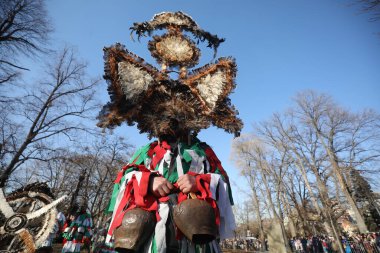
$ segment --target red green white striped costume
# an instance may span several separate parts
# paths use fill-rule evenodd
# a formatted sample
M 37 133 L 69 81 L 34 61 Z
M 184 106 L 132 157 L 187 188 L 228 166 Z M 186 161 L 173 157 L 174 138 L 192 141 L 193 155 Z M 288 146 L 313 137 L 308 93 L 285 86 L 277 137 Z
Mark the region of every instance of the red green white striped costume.
M 165 235 L 166 231 L 166 222 L 169 216 L 168 197 L 158 199 L 148 192 L 149 178 L 152 173 L 156 173 L 175 185 L 178 178 L 183 174 L 190 173 L 196 176 L 197 187 L 201 190 L 197 195 L 198 198 L 206 201 L 213 206 L 216 216 L 216 223 L 219 227 L 219 239 L 229 238 L 233 237 L 233 232 L 235 228 L 235 222 L 231 207 L 233 204 L 232 196 L 228 177 L 219 160 L 211 148 L 207 144 L 196 139 L 194 139 L 191 145 L 180 141 L 175 148 L 164 141 L 151 143 L 139 149 L 131 159 L 129 164 L 123 167 L 116 178 L 114 189 L 108 209 L 109 212 L 113 212 L 112 219 L 107 235 L 106 242 L 111 242 L 114 229 L 120 226 L 123 217 L 126 211 L 138 207 L 149 211 L 156 212 L 157 220 L 155 231 L 143 251 L 149 253 L 163 253 L 167 252 Z M 182 236 L 180 239 L 180 253 L 195 253 L 199 252 L 203 249 L 210 253 L 221 252 L 218 244 L 215 240 L 205 245 L 195 245 Z M 178 201 L 180 202 L 188 198 L 182 193 L 178 193 Z M 174 166 L 170 166 L 171 161 L 175 163 Z M 172 151 L 176 148 L 177 152 Z
M 89 243 L 92 235 L 92 231 L 91 229 L 93 224 L 92 221 L 90 214 L 83 212 L 72 222 L 69 229 L 64 233 L 63 237 L 67 239 L 62 249 L 62 253 L 80 253 L 81 246 L 85 243 Z M 83 237 L 79 235 L 82 233 Z

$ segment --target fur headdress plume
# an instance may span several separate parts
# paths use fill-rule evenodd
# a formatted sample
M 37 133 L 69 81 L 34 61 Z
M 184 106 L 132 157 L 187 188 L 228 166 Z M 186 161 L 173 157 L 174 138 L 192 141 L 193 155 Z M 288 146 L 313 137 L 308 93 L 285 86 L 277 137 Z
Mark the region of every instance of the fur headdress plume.
M 203 30 L 195 23 L 191 17 L 181 12 L 164 12 L 154 16 L 151 21 L 140 23 L 135 23 L 131 30 L 139 37 L 145 35 L 151 36 L 155 30 L 167 29 L 167 32 L 159 36 L 154 36 L 148 44 L 148 48 L 152 55 L 161 66 L 161 71 L 147 63 L 143 59 L 128 51 L 123 45 L 119 44 L 110 47 L 104 48 L 105 72 L 104 78 L 108 81 L 108 91 L 110 95 L 110 102 L 104 106 L 98 117 L 99 121 L 98 126 L 112 128 L 126 121 L 128 125 L 136 124 L 141 133 L 148 133 L 150 137 L 159 137 L 165 135 L 180 137 L 208 128 L 211 124 L 237 136 L 239 135 L 243 125 L 241 120 L 237 117 L 238 112 L 231 103 L 228 97 L 235 87 L 236 65 L 232 57 L 220 58 L 214 62 L 189 72 L 188 69 L 198 64 L 200 52 L 195 43 L 191 38 L 183 34 L 184 31 L 191 33 L 197 41 L 207 41 L 209 47 L 214 48 L 215 54 L 218 47 L 224 40 Z M 177 80 L 170 79 L 169 73 L 175 72 L 179 68 L 179 76 Z

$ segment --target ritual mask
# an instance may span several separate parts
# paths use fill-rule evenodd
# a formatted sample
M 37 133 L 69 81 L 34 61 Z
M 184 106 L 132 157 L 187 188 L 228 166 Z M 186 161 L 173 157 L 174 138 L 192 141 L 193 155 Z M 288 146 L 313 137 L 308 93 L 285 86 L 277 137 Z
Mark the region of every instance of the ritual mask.
M 142 133 L 146 133 L 151 137 L 159 137 L 163 135 L 170 135 L 176 137 L 186 136 L 190 133 L 197 133 L 202 129 L 208 128 L 211 124 L 237 136 L 238 136 L 243 125 L 241 120 L 237 116 L 238 112 L 231 103 L 228 96 L 235 89 L 236 64 L 232 57 L 220 58 L 215 62 L 191 71 L 187 71 L 199 63 L 200 51 L 197 47 L 197 41 L 207 41 L 209 47 L 216 49 L 224 40 L 203 30 L 193 21 L 191 17 L 181 12 L 166 12 L 155 15 L 150 22 L 136 23 L 130 29 L 139 36 L 150 36 L 154 31 L 167 29 L 167 33 L 154 36 L 147 46 L 151 54 L 161 66 L 161 70 L 159 70 L 136 55 L 128 51 L 123 45 L 119 44 L 110 47 L 104 48 L 105 70 L 104 77 L 107 81 L 111 101 L 104 107 L 98 117 L 99 121 L 98 126 L 105 128 L 113 128 L 126 121 L 129 126 L 137 123 L 137 127 Z M 172 79 L 171 75 L 178 73 L 178 79 Z M 196 41 L 192 40 L 188 35 L 192 34 Z

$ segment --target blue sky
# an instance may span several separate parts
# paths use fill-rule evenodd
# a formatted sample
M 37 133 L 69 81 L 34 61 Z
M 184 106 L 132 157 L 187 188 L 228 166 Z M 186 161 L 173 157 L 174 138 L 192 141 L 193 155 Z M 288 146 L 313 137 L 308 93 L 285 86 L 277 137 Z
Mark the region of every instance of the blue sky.
M 369 14 L 361 13 L 358 5 L 352 5 L 352 1 L 325 0 L 313 1 L 300 1 L 296 0 L 282 1 L 268 0 L 256 1 L 252 0 L 238 1 L 217 0 L 171 1 L 167 0 L 151 1 L 110 0 L 106 1 L 84 0 L 51 0 L 46 3 L 55 31 L 52 37 L 52 46 L 61 47 L 67 44 L 75 47 L 80 57 L 88 62 L 90 75 L 103 75 L 103 47 L 119 42 L 151 64 L 155 63 L 146 47 L 147 38 L 140 43 L 131 41 L 128 28 L 134 23 L 150 20 L 156 12 L 180 10 L 192 16 L 201 28 L 226 39 L 219 48 L 217 57 L 234 56 L 238 64 L 237 87 L 231 97 L 245 125 L 243 132 L 251 131 L 251 123 L 267 119 L 275 112 L 282 111 L 291 105 L 291 99 L 299 90 L 312 89 L 332 95 L 338 103 L 355 111 L 367 108 L 380 109 L 380 22 L 368 22 Z M 213 147 L 233 181 L 239 182 L 238 173 L 229 159 L 232 136 L 219 129 L 211 128 L 201 132 L 200 138 Z M 134 127 L 123 126 L 116 131 L 125 136 L 137 147 L 149 142 L 145 135 L 140 135 Z M 212 60 L 212 50 L 202 52 L 200 66 Z M 105 81 L 99 89 L 99 95 L 105 104 L 108 100 Z

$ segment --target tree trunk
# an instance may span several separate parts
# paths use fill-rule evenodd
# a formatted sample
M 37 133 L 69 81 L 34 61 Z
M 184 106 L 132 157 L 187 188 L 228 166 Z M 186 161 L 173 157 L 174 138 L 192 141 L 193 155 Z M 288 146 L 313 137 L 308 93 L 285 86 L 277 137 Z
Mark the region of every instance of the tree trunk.
M 85 175 L 83 174 L 79 176 L 77 184 L 74 192 L 71 198 L 70 203 L 68 210 L 68 214 L 71 214 L 69 213 L 73 212 L 74 205 L 77 197 L 78 197 L 79 191 L 81 187 L 81 184 L 85 177 Z
M 330 233 L 332 232 L 334 236 L 335 242 L 338 246 L 341 253 L 344 253 L 343 245 L 342 245 L 339 234 L 334 221 L 333 221 L 330 213 L 329 210 L 326 210 L 325 202 L 322 198 L 322 205 L 324 206 L 323 211 L 321 209 L 313 192 L 309 181 L 307 177 L 305 167 L 304 169 L 302 162 L 302 160 L 297 154 L 298 160 L 297 164 L 296 162 L 297 167 L 301 173 L 305 184 L 310 194 L 311 200 L 313 204 L 317 211 L 318 215 L 323 217 L 325 221 L 323 224 L 325 228 L 326 232 Z M 318 173 L 315 174 L 318 184 L 318 187 L 321 181 L 322 183 L 322 181 Z M 323 191 L 322 192 L 326 191 L 325 187 L 322 185 L 323 186 L 319 189 Z M 330 222 L 326 222 L 327 219 Z M 324 195 L 323 192 L 322 195 Z
M 257 192 L 255 187 L 256 177 L 255 175 L 252 175 L 251 186 L 252 196 L 254 209 L 257 219 L 259 227 L 259 239 L 261 243 L 261 246 L 260 251 L 265 251 L 265 238 L 264 231 L 261 214 L 260 211 L 260 204 L 258 198 Z
M 270 208 L 271 208 L 273 215 L 279 224 L 280 225 L 283 239 L 286 252 L 292 253 L 290 247 L 288 243 L 288 239 L 286 233 L 285 227 L 283 221 L 276 210 L 273 202 L 268 183 L 265 173 L 265 171 L 260 171 L 263 173 L 261 173 L 267 196 Z
M 281 202 L 284 204 L 286 215 L 288 218 L 290 226 L 289 231 L 290 229 L 291 237 L 296 237 L 297 235 L 296 231 L 295 231 L 297 227 L 294 222 L 291 216 L 291 209 L 284 195 L 285 195 L 285 192 L 282 192 L 281 197 Z M 301 231 L 297 234 L 301 234 L 303 236 L 305 235 L 302 225 L 301 227 Z M 298 209 L 297 212 L 298 214 Z
M 342 192 L 350 205 L 355 215 L 356 220 L 358 228 L 361 233 L 366 233 L 368 230 L 367 225 L 366 227 L 365 221 L 360 211 L 350 193 L 346 182 L 342 174 L 341 169 L 338 163 L 338 159 L 335 153 L 326 143 L 322 137 L 321 138 L 321 134 L 320 129 L 316 128 L 317 132 L 317 135 L 321 142 L 327 153 L 334 172 L 342 191 Z M 330 143 L 332 143 L 332 137 L 330 137 Z

